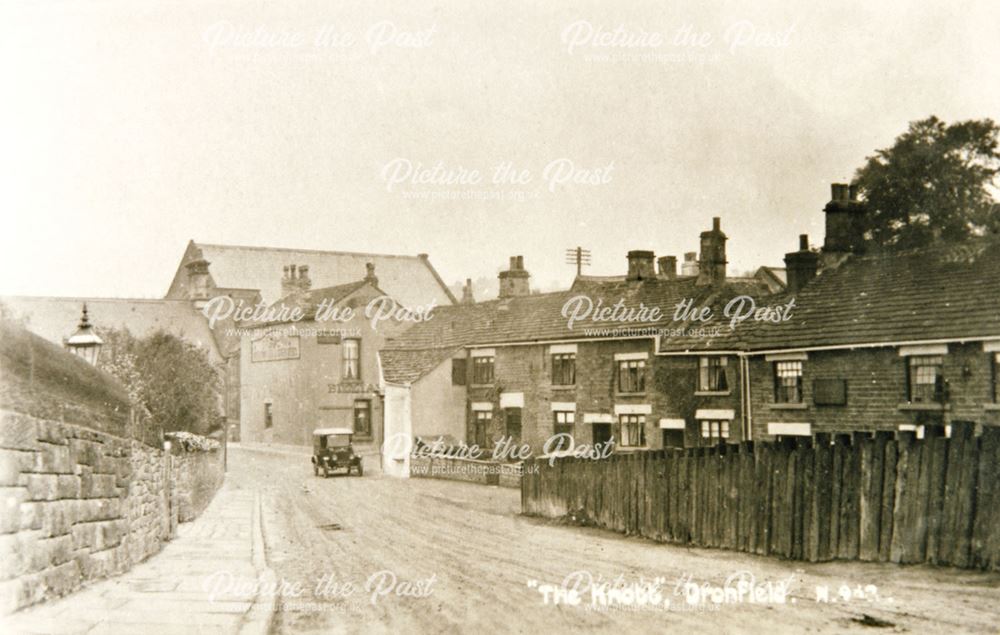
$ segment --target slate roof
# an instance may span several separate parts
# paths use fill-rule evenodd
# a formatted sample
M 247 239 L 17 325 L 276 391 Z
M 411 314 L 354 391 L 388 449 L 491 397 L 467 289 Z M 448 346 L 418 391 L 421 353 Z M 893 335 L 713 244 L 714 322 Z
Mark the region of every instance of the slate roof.
M 1000 237 L 986 237 L 955 244 L 944 244 L 922 249 L 853 256 L 836 268 L 825 271 L 795 295 L 796 305 L 788 322 L 779 324 L 757 324 L 745 330 L 747 347 L 752 350 L 957 339 L 978 339 L 1000 336 Z M 769 303 L 781 302 L 782 298 L 771 298 Z
M 446 306 L 435 309 L 432 320 L 414 325 L 400 335 L 387 341 L 381 352 L 384 377 L 394 383 L 412 382 L 430 371 L 461 347 L 535 341 L 581 340 L 590 337 L 600 337 L 601 333 L 586 333 L 591 329 L 605 332 L 612 329 L 630 329 L 620 336 L 651 337 L 655 334 L 645 329 L 680 327 L 673 320 L 674 309 L 679 301 L 690 298 L 698 305 L 747 291 L 763 294 L 767 288 L 758 282 L 742 281 L 713 288 L 696 286 L 695 277 L 681 277 L 672 280 L 652 279 L 638 282 L 621 280 L 602 281 L 578 279 L 572 290 L 524 296 L 465 305 Z M 654 322 L 580 320 L 570 328 L 561 311 L 568 301 L 579 296 L 586 296 L 596 304 L 600 301 L 605 306 L 612 306 L 620 301 L 626 309 L 659 307 L 663 318 Z
M 288 295 L 281 298 L 270 306 L 279 307 L 283 305 L 290 308 L 299 306 L 303 311 L 303 320 L 310 320 L 314 318 L 319 305 L 325 301 L 327 306 L 332 306 L 337 304 L 359 289 L 367 285 L 368 280 L 359 280 L 353 282 L 311 290 L 307 292 Z
M 184 265 L 200 256 L 209 262 L 209 275 L 217 288 L 259 290 L 263 300 L 270 304 L 282 297 L 281 283 L 283 268 L 288 265 L 308 265 L 313 287 L 331 287 L 352 282 L 364 275 L 369 262 L 375 265 L 380 286 L 398 301 L 407 306 L 425 306 L 434 300 L 439 306 L 457 302 L 426 256 L 395 255 L 313 250 L 209 244 L 190 241 L 166 296 L 170 298 L 186 297 L 187 272 Z
M 67 297 L 17 296 L 2 296 L 0 302 L 9 307 L 17 318 L 22 318 L 28 330 L 60 346 L 65 338 L 74 332 L 80 319 L 82 305 L 86 302 L 91 323 L 98 328 L 127 328 L 133 335 L 141 337 L 160 329 L 207 349 L 211 358 L 216 361 L 221 359 L 218 345 L 205 317 L 186 300 Z

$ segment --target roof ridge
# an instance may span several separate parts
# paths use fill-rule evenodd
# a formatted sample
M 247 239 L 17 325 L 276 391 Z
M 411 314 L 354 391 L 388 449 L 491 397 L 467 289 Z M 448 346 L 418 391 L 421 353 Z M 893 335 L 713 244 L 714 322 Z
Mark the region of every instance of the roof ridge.
M 22 295 L 7 294 L 0 295 L 0 299 L 6 298 L 17 299 L 55 300 L 72 301 L 84 301 L 88 302 L 101 301 L 118 301 L 129 302 L 162 303 L 173 302 L 185 304 L 190 304 L 191 300 L 184 298 L 141 298 L 119 297 L 95 296 L 58 296 Z
M 424 260 L 418 255 L 392 254 L 368 252 L 358 252 L 304 248 L 276 247 L 249 245 L 239 245 L 212 243 L 204 243 L 193 241 L 198 248 L 207 247 L 225 249 L 239 249 L 263 251 L 284 252 L 297 252 L 336 255 L 353 256 L 366 256 L 388 258 L 394 258 L 418 260 Z

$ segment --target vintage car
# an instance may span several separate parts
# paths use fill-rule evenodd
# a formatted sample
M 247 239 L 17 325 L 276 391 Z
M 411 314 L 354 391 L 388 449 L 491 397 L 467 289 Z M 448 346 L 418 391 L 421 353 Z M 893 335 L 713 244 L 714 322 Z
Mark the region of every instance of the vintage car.
M 349 475 L 352 469 L 356 470 L 358 476 L 363 475 L 363 469 L 362 458 L 354 452 L 351 444 L 353 432 L 350 428 L 320 428 L 313 431 L 314 449 L 312 460 L 315 475 L 329 476 L 332 471 L 338 469 L 346 469 Z

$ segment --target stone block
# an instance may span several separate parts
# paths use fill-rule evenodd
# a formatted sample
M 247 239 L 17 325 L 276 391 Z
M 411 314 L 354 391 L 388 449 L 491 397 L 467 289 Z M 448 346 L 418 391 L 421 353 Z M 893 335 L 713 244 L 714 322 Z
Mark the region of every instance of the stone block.
M 93 523 L 96 527 L 93 548 L 99 551 L 120 545 L 122 533 L 120 521 L 116 520 L 110 521 L 100 521 Z
M 79 465 L 85 465 L 92 466 L 97 459 L 100 453 L 100 446 L 96 443 L 80 439 L 69 439 L 69 447 L 75 462 Z
M 79 564 L 74 560 L 70 560 L 66 562 L 41 573 L 41 583 L 46 590 L 46 597 L 59 597 L 67 594 L 78 588 L 82 582 L 82 578 Z
M 72 545 L 74 552 L 83 549 L 88 550 L 92 548 L 95 542 L 96 524 L 92 522 L 77 523 L 71 527 Z
M 116 484 L 115 476 L 110 474 L 93 474 L 88 477 L 81 475 L 81 497 L 86 498 L 105 498 L 116 497 L 118 494 Z
M 47 502 L 22 502 L 19 509 L 20 524 L 19 531 L 31 530 L 41 530 L 43 521 L 43 509 Z
M 19 531 L 21 527 L 20 506 L 27 498 L 27 492 L 26 488 L 20 487 L 2 487 L 0 490 L 0 534 L 13 533 Z
M 4 410 L 0 412 L 0 448 L 19 450 L 32 450 L 37 449 L 38 427 L 37 421 L 32 417 Z
M 27 574 L 32 570 L 32 558 L 31 549 L 27 548 L 33 537 L 37 535 L 33 532 L 29 534 L 8 534 L 0 535 L 0 580 L 7 580 Z
M 32 452 L 4 449 L 0 449 L 0 486 L 14 486 L 19 484 L 19 477 L 22 472 L 28 471 L 34 460 Z
M 71 528 L 76 520 L 76 512 L 75 501 L 52 501 L 44 504 L 42 508 L 42 528 L 43 536 L 48 537 L 54 537 L 69 534 Z
M 71 458 L 69 445 L 60 445 L 49 443 L 39 443 L 40 451 L 35 454 L 35 463 L 33 472 L 67 474 L 74 472 L 74 464 Z
M 57 477 L 57 494 L 60 499 L 76 499 L 80 497 L 81 489 L 81 482 L 80 477 L 72 474 L 59 474 Z
M 27 487 L 30 500 L 56 500 L 58 497 L 58 477 L 54 474 L 30 474 L 27 481 Z
M 67 445 L 67 441 L 66 426 L 62 423 L 51 421 L 39 421 L 38 430 L 38 440 L 51 444 Z
M 0 615 L 7 615 L 30 604 L 29 597 L 29 592 L 23 580 L 19 579 L 0 582 Z

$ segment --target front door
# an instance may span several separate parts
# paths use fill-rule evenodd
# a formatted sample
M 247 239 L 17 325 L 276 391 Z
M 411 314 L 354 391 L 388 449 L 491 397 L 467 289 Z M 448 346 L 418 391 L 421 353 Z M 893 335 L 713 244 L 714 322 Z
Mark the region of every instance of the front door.
M 593 443 L 603 445 L 610 441 L 612 434 L 612 426 L 608 423 L 593 423 Z

